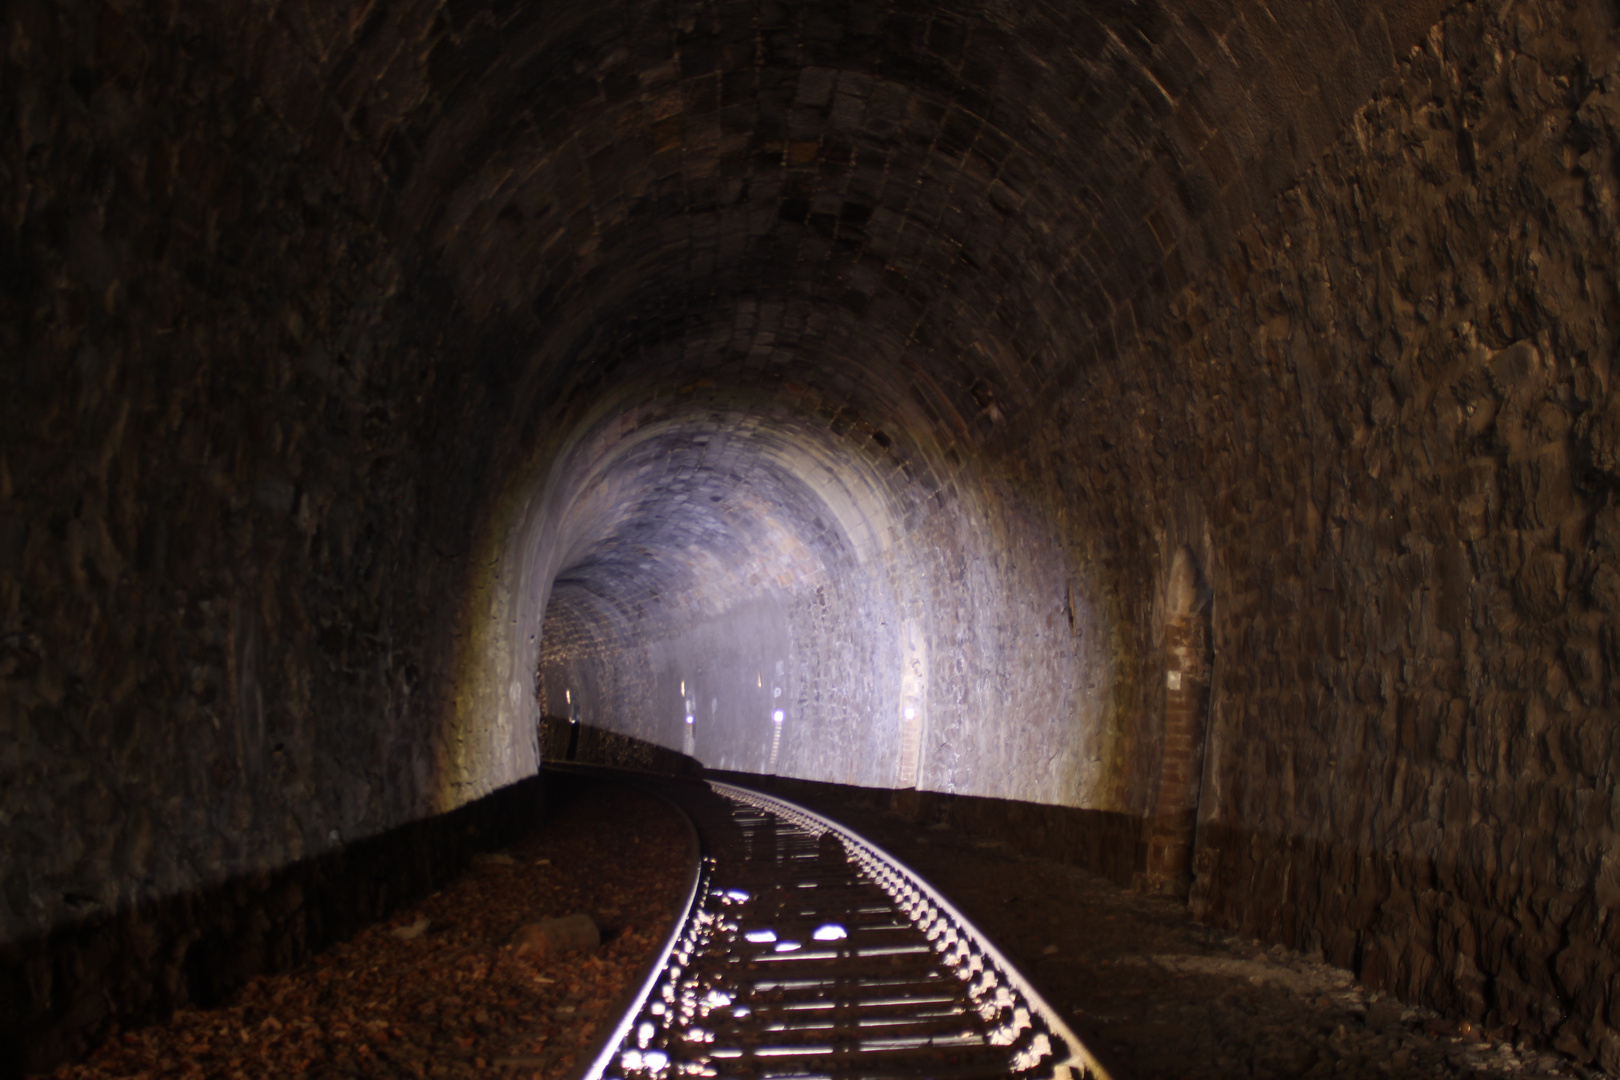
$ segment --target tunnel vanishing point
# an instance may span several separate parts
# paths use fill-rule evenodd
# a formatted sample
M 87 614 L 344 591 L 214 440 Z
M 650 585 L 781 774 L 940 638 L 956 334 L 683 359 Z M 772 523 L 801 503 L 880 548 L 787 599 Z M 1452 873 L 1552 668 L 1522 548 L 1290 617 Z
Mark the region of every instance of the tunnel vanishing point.
M 73 1057 L 107 1030 L 289 963 L 419 884 L 536 786 L 542 714 L 657 743 L 716 768 L 901 790 L 1059 814 L 1082 860 L 1125 883 L 1184 896 L 1199 919 L 1320 954 L 1378 988 L 1620 1069 L 1620 370 L 1620 14 L 1611 0 L 1074 0 L 254 0 L 14 0 L 0 7 L 0 1038 L 14 1074 Z

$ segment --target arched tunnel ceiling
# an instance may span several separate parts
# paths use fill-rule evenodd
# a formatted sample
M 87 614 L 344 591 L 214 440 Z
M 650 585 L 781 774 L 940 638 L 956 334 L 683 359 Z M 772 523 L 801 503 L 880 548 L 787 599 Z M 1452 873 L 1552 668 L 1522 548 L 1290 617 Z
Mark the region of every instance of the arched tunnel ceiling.
M 667 362 L 667 345 L 679 341 L 700 367 L 737 378 L 785 378 L 790 370 L 847 400 L 851 371 L 919 362 L 943 405 L 973 416 L 993 394 L 1003 412 L 1103 349 L 1229 243 L 1234 230 L 1305 164 L 1434 17 L 1438 3 L 1383 6 L 1352 2 L 1275 5 L 1237 1 L 1196 4 L 925 4 L 638 3 L 377 5 L 363 13 L 310 3 L 275 6 L 265 37 L 288 37 L 310 68 L 265 72 L 266 96 L 306 123 L 321 150 L 350 162 L 353 185 L 450 274 L 462 304 L 489 328 L 490 355 L 524 407 L 545 408 L 617 377 L 623 365 Z M 839 358 L 817 345 L 842 336 Z M 716 319 L 716 305 L 752 314 Z
M 1033 588 L 1080 633 L 1075 596 L 1048 490 L 1072 465 L 1030 448 L 1065 435 L 1061 394 L 1108 365 L 1334 135 L 1441 7 L 1328 0 L 1318 3 L 785 3 L 432 3 L 343 10 L 306 2 L 259 9 L 239 30 L 241 55 L 269 57 L 258 77 L 266 99 L 414 261 L 415 273 L 443 284 L 476 336 L 460 387 L 492 447 L 488 482 L 510 508 L 506 582 L 490 586 L 503 673 L 486 680 L 500 709 L 532 668 L 544 600 L 572 638 L 655 638 L 692 619 L 796 595 L 790 640 L 818 633 L 887 639 L 832 648 L 842 680 L 919 652 L 949 623 L 921 612 L 963 603 L 987 618 L 1003 603 L 1020 619 L 1051 617 L 1013 595 Z M 1039 708 L 1071 713 L 1086 676 L 1068 672 Z M 814 609 L 803 608 L 806 583 L 826 580 L 855 591 Z M 1048 767 L 1072 791 L 1096 758 Z M 999 670 L 998 647 L 952 641 L 953 656 L 980 649 L 987 671 Z M 900 536 L 906 548 L 878 569 L 854 571 Z M 903 691 L 868 677 L 867 709 Z M 809 627 L 841 609 L 845 630 Z
M 853 566 L 887 544 L 898 518 L 871 466 L 854 465 L 833 434 L 793 416 L 757 406 L 751 410 L 646 405 L 615 413 L 611 426 L 565 461 L 572 488 L 560 527 L 568 541 L 553 588 L 552 605 L 610 627 L 634 628 L 719 613 L 738 598 L 765 590 L 812 584 Z

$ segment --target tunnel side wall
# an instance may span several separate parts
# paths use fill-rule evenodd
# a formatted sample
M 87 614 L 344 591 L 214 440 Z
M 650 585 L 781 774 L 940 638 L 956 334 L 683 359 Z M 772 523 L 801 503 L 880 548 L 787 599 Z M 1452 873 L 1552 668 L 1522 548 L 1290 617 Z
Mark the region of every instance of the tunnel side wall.
M 212 44 L 225 32 L 189 7 L 24 4 L 5 9 L 0 140 L 0 604 L 0 945 L 26 941 L 310 859 L 501 786 L 497 770 L 484 769 L 477 789 L 440 791 L 447 748 L 439 719 L 453 693 L 452 630 L 464 590 L 478 475 L 489 451 L 466 424 L 492 390 L 486 372 L 468 362 L 452 377 L 434 363 L 469 353 L 449 302 L 378 222 L 378 210 L 319 153 L 335 119 L 312 99 L 302 125 L 285 122 Z
M 1611 4 L 1463 5 L 1441 23 L 1308 175 L 1280 199 L 1277 219 L 1244 234 L 1215 268 L 1178 296 L 1163 332 L 1145 333 L 1110 387 L 1105 414 L 1088 412 L 1099 433 L 1121 441 L 1119 417 L 1147 416 L 1132 465 L 1114 457 L 1119 476 L 1148 459 L 1165 463 L 1151 482 L 1160 508 L 1191 499 L 1208 515 L 1214 644 L 1209 773 L 1201 805 L 1193 907 L 1204 919 L 1321 953 L 1378 986 L 1466 1017 L 1554 1038 L 1561 1049 L 1620 1068 L 1620 997 L 1612 988 L 1620 967 L 1615 724 L 1620 648 L 1620 395 L 1612 365 L 1617 308 L 1616 151 L 1620 146 L 1620 48 Z

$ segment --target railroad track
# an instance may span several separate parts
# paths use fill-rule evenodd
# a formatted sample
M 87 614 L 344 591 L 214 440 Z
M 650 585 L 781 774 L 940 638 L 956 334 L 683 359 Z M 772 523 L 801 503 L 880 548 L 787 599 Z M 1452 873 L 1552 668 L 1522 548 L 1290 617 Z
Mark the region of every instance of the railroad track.
M 1108 1079 L 1108 1073 L 1022 976 L 968 921 L 924 881 L 859 835 L 796 804 L 733 785 L 709 782 L 706 789 L 663 790 L 686 810 L 702 838 L 703 855 L 683 920 L 672 931 L 661 960 L 585 1075 L 586 1080 L 673 1080 L 684 1077 L 722 1077 L 743 1080 L 873 1080 L 1053 1077 L 1057 1080 Z

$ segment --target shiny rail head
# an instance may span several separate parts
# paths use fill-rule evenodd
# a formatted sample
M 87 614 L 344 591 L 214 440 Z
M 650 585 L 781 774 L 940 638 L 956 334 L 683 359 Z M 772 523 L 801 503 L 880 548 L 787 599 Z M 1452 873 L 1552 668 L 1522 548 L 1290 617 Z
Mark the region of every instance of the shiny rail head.
M 665 954 L 585 1076 L 589 1080 L 675 1080 L 680 1077 L 748 1076 L 752 1080 L 798 1080 L 821 1075 L 842 1080 L 900 1080 L 959 1069 L 917 1060 L 916 1054 L 976 1054 L 972 1075 L 1108 1080 L 1108 1074 L 1016 969 L 951 905 L 916 874 L 864 838 L 796 804 L 732 785 L 710 784 L 727 802 L 744 835 L 744 858 L 780 868 L 780 880 L 721 887 L 711 872 L 700 875 L 681 923 L 672 930 Z M 887 897 L 880 906 L 863 900 L 835 913 L 823 908 L 806 922 L 804 903 L 817 907 L 824 887 L 852 887 Z M 931 975 L 905 978 L 873 969 L 852 975 L 849 967 L 891 963 L 932 955 Z M 715 964 L 748 966 L 747 976 L 716 975 Z M 841 965 L 818 974 L 802 965 Z
M 1037 1039 L 1034 1051 L 1015 1060 L 1013 1076 L 1051 1076 L 1064 1080 L 1114 1080 L 1057 1012 L 1005 956 L 958 910 L 921 877 L 885 850 L 836 822 L 791 801 L 743 787 L 712 780 L 707 782 L 716 792 L 808 829 L 835 834 L 841 839 L 850 859 L 859 863 L 898 901 L 898 906 L 923 928 L 944 961 L 972 983 L 975 999 L 998 1015 L 1012 1014 L 999 1030 L 999 1036 L 1009 1044 L 1035 1026 L 1046 1029 Z

